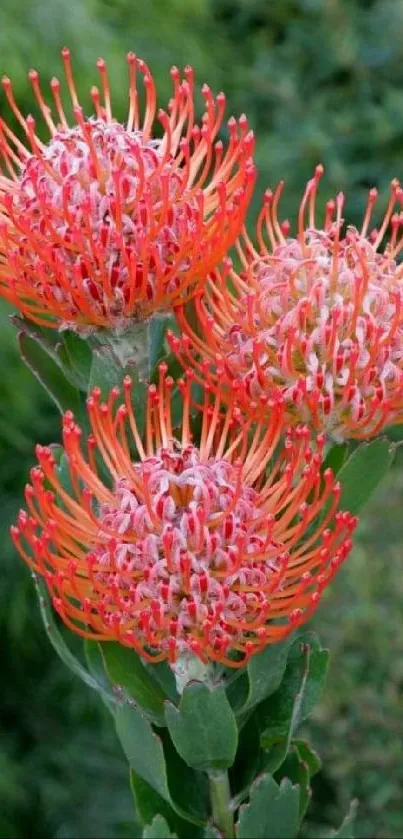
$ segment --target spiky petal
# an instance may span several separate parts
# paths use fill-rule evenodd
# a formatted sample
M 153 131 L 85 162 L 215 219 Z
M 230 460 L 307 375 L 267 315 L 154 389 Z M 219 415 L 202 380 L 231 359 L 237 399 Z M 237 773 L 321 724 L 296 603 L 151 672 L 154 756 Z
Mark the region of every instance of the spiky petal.
M 113 118 L 106 63 L 100 58 L 97 63 L 101 81 L 101 93 L 95 86 L 91 92 L 95 115 L 85 118 L 78 97 L 71 67 L 69 49 L 63 49 L 62 56 L 75 124 L 69 125 L 61 99 L 59 80 L 51 80 L 52 108 L 45 101 L 36 70 L 29 73 L 35 99 L 51 138 L 46 144 L 39 139 L 34 118 L 22 114 L 14 98 L 10 79 L 3 78 L 3 87 L 14 117 L 27 137 L 25 147 L 4 120 L 0 119 L 0 159 L 4 171 L 0 178 L 0 293 L 37 324 L 58 327 L 121 327 L 134 318 L 144 318 L 188 298 L 234 242 L 241 229 L 254 182 L 253 139 L 244 116 L 228 121 L 229 140 L 226 148 L 217 137 L 224 119 L 225 97 L 221 92 L 215 99 L 206 84 L 202 89 L 206 109 L 199 127 L 194 120 L 194 73 L 188 66 L 182 79 L 177 68 L 172 68 L 173 94 L 167 111 L 158 110 L 158 140 L 155 136 L 156 87 L 147 64 L 130 53 L 127 58 L 129 73 L 128 114 L 124 126 Z M 137 77 L 142 76 L 145 93 L 145 106 L 141 113 Z
M 317 432 L 324 431 L 338 441 L 350 438 L 365 439 L 375 436 L 387 425 L 403 421 L 403 267 L 398 261 L 403 245 L 402 214 L 393 211 L 402 201 L 403 192 L 397 181 L 392 182 L 389 204 L 380 228 L 367 233 L 377 193 L 374 189 L 370 191 L 362 230 L 350 227 L 343 232 L 343 195 L 327 203 L 324 227 L 318 227 L 315 220 L 316 189 L 323 170 L 319 165 L 314 177 L 308 184 L 300 207 L 297 237 L 289 237 L 289 222 L 278 223 L 277 207 L 283 184 L 273 193 L 267 192 L 257 227 L 256 247 L 246 234 L 237 242 L 243 270 L 237 274 L 228 260 L 210 278 L 204 294 L 198 297 L 195 303 L 199 328 L 197 334 L 180 306 L 176 313 L 185 336 L 180 340 L 171 335 L 171 346 L 186 365 L 192 366 L 201 380 L 209 368 L 216 381 L 243 382 L 247 399 L 279 389 L 285 400 L 289 422 L 306 422 Z
M 96 388 L 87 402 L 92 433 L 84 444 L 83 434 L 69 411 L 63 419 L 63 441 L 70 476 L 63 484 L 51 449 L 37 446 L 38 465 L 31 471 L 31 482 L 26 489 L 27 512 L 21 511 L 11 535 L 27 565 L 46 580 L 53 604 L 65 623 L 80 635 L 100 641 L 112 639 L 134 649 L 148 661 L 175 660 L 180 656 L 192 653 L 204 662 L 219 661 L 235 668 L 269 644 L 280 640 L 312 614 L 322 593 L 351 548 L 351 535 L 357 521 L 350 514 L 338 511 L 340 488 L 329 469 L 321 475 L 323 439 L 311 446 L 307 427 L 292 428 L 279 448 L 283 416 L 282 400 L 271 401 L 259 423 L 243 419 L 232 405 L 221 417 L 219 395 L 212 399 L 207 388 L 199 447 L 192 442 L 189 408 L 191 379 L 179 383 L 183 398 L 182 428 L 175 436 L 171 417 L 172 381 L 161 364 L 159 386 L 151 385 L 148 396 L 146 429 L 143 441 L 132 408 L 130 379 L 125 379 L 125 402 L 119 402 L 119 391 L 114 388 L 105 404 Z

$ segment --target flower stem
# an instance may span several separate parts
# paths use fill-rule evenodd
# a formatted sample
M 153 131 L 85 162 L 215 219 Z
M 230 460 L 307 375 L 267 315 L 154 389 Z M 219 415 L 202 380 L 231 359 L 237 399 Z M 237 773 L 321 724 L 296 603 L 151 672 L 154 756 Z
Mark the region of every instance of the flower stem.
M 231 798 L 228 771 L 215 774 L 211 773 L 209 777 L 211 804 L 212 802 L 213 821 L 217 828 L 222 832 L 225 839 L 234 839 L 235 836 L 234 827 L 233 815 L 230 808 L 230 802 Z

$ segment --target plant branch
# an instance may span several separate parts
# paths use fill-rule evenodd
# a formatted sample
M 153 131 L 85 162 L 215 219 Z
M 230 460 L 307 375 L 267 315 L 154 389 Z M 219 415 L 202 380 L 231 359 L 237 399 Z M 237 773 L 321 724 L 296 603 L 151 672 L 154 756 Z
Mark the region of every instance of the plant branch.
M 233 815 L 230 808 L 231 799 L 228 772 L 222 772 L 215 774 L 213 773 L 209 774 L 210 794 L 212 806 L 213 820 L 217 828 L 222 832 L 225 839 L 234 839 L 235 836 L 234 827 Z

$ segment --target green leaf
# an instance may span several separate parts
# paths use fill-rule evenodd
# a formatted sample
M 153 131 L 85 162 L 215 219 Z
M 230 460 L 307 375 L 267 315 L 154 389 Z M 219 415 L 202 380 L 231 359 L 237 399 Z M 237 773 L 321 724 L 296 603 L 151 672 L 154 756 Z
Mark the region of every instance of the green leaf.
M 77 390 L 65 379 L 62 369 L 54 360 L 51 354 L 44 350 L 42 345 L 26 333 L 21 331 L 18 336 L 19 347 L 21 356 L 24 362 L 44 388 L 55 403 L 61 413 L 67 410 L 71 410 L 77 415 L 80 411 L 80 402 Z
M 170 754 L 165 737 L 164 747 L 162 741 L 164 729 L 161 729 L 161 736 L 157 736 L 153 730 L 151 724 L 135 705 L 123 704 L 116 709 L 115 720 L 117 733 L 131 767 L 137 775 L 145 781 L 182 817 L 202 826 L 207 821 L 208 815 L 202 799 L 203 794 L 199 775 L 195 778 L 176 753 Z M 186 785 L 181 770 L 181 762 L 186 771 Z M 179 780 L 180 787 L 178 800 L 176 784 Z M 167 764 L 168 760 L 169 764 L 170 778 L 168 783 Z M 165 754 L 166 750 L 168 755 L 167 762 Z M 179 795 L 183 790 L 184 796 Z M 173 790 L 171 795 L 171 785 Z
M 284 738 L 277 742 L 267 742 L 267 744 L 263 738 L 262 745 L 267 750 L 260 754 L 260 771 L 264 772 L 268 771 L 274 773 L 279 768 L 286 758 L 289 747 L 289 742 L 288 738 Z
M 326 456 L 323 465 L 323 472 L 328 468 L 332 469 L 336 476 L 344 464 L 348 456 L 348 446 L 347 442 L 342 444 L 336 444 L 331 447 Z
M 183 415 L 183 398 L 179 388 L 175 386 L 172 390 L 171 399 L 171 411 L 172 425 L 173 429 L 181 428 Z
M 154 733 L 150 724 L 146 718 L 134 705 L 122 704 L 117 709 L 115 715 L 116 730 L 131 767 L 144 780 L 167 802 L 171 801 L 167 780 L 164 753 L 160 738 Z
M 110 347 L 107 345 L 104 347 L 94 347 L 92 351 L 92 361 L 88 385 L 88 391 L 90 394 L 94 387 L 99 387 L 104 398 L 108 396 L 112 388 L 116 386 L 122 387 L 123 380 L 126 375 L 131 374 L 135 367 L 123 367 L 115 357 Z
M 255 716 L 251 716 L 239 734 L 239 742 L 234 764 L 229 770 L 229 777 L 233 803 L 237 806 L 248 796 L 250 786 L 257 774 L 259 769 L 260 757 L 260 733 Z
M 132 321 L 127 330 L 111 330 L 105 329 L 99 330 L 88 338 L 88 342 L 92 350 L 93 358 L 91 368 L 89 387 L 90 391 L 94 386 L 100 387 L 104 397 L 114 385 L 121 386 L 124 376 L 128 374 L 142 381 L 147 382 L 150 374 L 148 350 L 148 321 Z
M 73 332 L 62 332 L 61 341 L 56 347 L 57 355 L 66 376 L 74 386 L 87 393 L 92 360 L 92 353 L 88 343 Z
M 343 821 L 339 829 L 330 833 L 328 839 L 354 839 L 354 823 L 357 810 L 358 804 L 357 800 L 353 800 L 350 805 L 349 811 Z
M 205 773 L 194 770 L 189 767 L 177 752 L 166 727 L 159 731 L 163 745 L 168 781 L 168 785 L 172 802 L 178 814 L 198 825 L 206 825 L 210 816 L 210 805 L 208 777 Z
M 165 661 L 154 664 L 146 661 L 142 664 L 152 677 L 158 682 L 166 697 L 172 701 L 175 705 L 179 703 L 180 697 L 176 688 L 176 683 L 174 674 L 168 663 Z
M 35 575 L 33 575 L 34 582 L 39 601 L 41 615 L 46 632 L 52 646 L 64 664 L 88 686 L 98 692 L 108 703 L 115 702 L 115 698 L 112 692 L 106 689 L 102 683 L 91 675 L 81 663 L 73 654 L 64 641 L 62 636 L 57 627 L 53 611 L 49 603 L 48 595 L 43 582 Z
M 226 691 L 231 707 L 237 716 L 241 714 L 248 697 L 250 688 L 249 681 L 246 669 L 244 670 L 239 669 L 235 671 L 228 668 L 227 673 L 227 678 Z
M 88 391 L 90 394 L 94 387 L 100 387 L 103 398 L 107 398 L 112 388 L 116 386 L 122 390 L 123 381 L 126 375 L 130 375 L 132 380 L 131 397 L 132 404 L 137 426 L 141 435 L 143 433 L 145 424 L 146 409 L 148 386 L 146 382 L 139 379 L 138 372 L 134 363 L 130 362 L 123 368 L 114 357 L 110 348 L 108 346 L 100 348 L 95 347 L 93 351 L 93 357 L 88 387 Z
M 75 494 L 71 480 L 69 460 L 68 455 L 63 451 L 59 464 L 57 467 L 57 475 L 60 482 L 63 488 L 68 494 L 74 498 Z
M 306 764 L 311 778 L 319 771 L 322 765 L 322 762 L 319 756 L 306 741 L 299 739 L 294 739 L 293 744 L 296 748 L 300 757 Z
M 55 330 L 40 326 L 20 315 L 13 315 L 9 318 L 18 331 L 23 332 L 30 337 L 43 348 L 44 351 L 58 364 L 57 347 L 58 334 Z
M 49 446 L 52 452 L 57 467 L 61 467 L 60 466 L 64 453 L 64 449 L 62 445 L 58 443 L 51 443 Z
M 168 819 L 169 815 L 174 812 L 165 799 L 161 797 L 150 784 L 149 784 L 131 768 L 130 771 L 130 783 L 134 800 L 136 812 L 143 825 L 149 824 L 157 813 L 161 813 Z
M 342 488 L 340 503 L 340 509 L 348 511 L 354 515 L 358 513 L 368 500 L 375 489 L 387 472 L 393 460 L 394 454 L 393 448 L 386 438 L 380 438 L 368 443 L 364 443 L 358 446 L 340 470 L 337 476 Z
M 279 767 L 285 758 L 292 738 L 297 728 L 312 712 L 322 692 L 326 678 L 328 663 L 328 651 L 322 649 L 316 636 L 312 633 L 306 633 L 294 641 L 290 651 L 283 680 L 278 690 L 258 707 L 258 717 L 261 734 L 261 742 L 263 747 L 271 750 L 264 760 L 263 767 L 273 772 Z
M 236 829 L 237 839 L 286 839 L 293 839 L 297 836 L 299 823 L 299 787 L 293 787 L 288 779 L 283 780 L 279 787 L 270 774 L 258 777 L 251 789 L 250 802 L 240 808 L 239 819 Z
M 171 833 L 167 821 L 160 815 L 156 815 L 151 824 L 145 827 L 143 831 L 143 839 L 177 839 L 177 833 Z
M 136 371 L 132 371 L 130 374 L 132 379 L 131 401 L 132 401 L 133 410 L 137 426 L 140 434 L 143 434 L 145 426 L 146 408 L 147 403 L 148 385 L 145 381 L 140 381 Z
M 195 334 L 204 339 L 203 330 L 198 317 L 195 302 L 195 298 L 191 298 L 184 306 L 184 316 L 186 321 L 189 325 Z
M 252 657 L 247 666 L 247 673 L 249 681 L 249 691 L 244 705 L 241 711 L 246 711 L 260 703 L 263 700 L 277 690 L 281 682 L 286 666 L 289 649 L 293 638 L 289 637 L 282 643 L 270 645 L 261 653 Z
M 275 779 L 278 783 L 284 778 L 288 778 L 293 784 L 298 786 L 300 799 L 299 806 L 299 819 L 301 823 L 311 799 L 310 775 L 308 765 L 302 760 L 296 747 L 292 744 L 285 760 L 275 774 Z
M 145 668 L 140 658 L 134 650 L 113 642 L 105 642 L 102 646 L 102 654 L 106 670 L 112 684 L 122 687 L 129 696 L 133 698 L 140 707 L 152 721 L 160 725 L 165 725 L 164 712 L 164 701 L 166 697 L 160 686 Z
M 130 782 L 133 795 L 136 812 L 140 820 L 143 825 L 150 823 L 156 814 L 162 815 L 166 820 L 170 826 L 179 836 L 188 837 L 191 839 L 199 839 L 202 835 L 202 829 L 188 821 L 183 820 L 172 807 L 146 782 L 132 770 L 130 772 Z
M 175 381 L 182 376 L 184 372 L 184 368 L 173 353 L 169 352 L 164 359 L 168 367 L 168 373 Z
M 104 702 L 112 714 L 114 713 L 114 704 L 110 700 L 106 699 L 106 695 L 113 695 L 111 684 L 106 674 L 101 649 L 102 651 L 102 645 L 95 641 L 88 639 L 84 639 L 84 649 L 85 657 L 89 671 L 99 684 L 104 688 L 105 694 L 103 697 Z
M 157 316 L 150 318 L 148 324 L 148 342 L 149 360 L 150 378 L 152 378 L 155 367 L 165 354 L 165 333 L 168 322 L 168 318 L 163 316 Z
M 223 687 L 211 688 L 204 683 L 195 681 L 189 683 L 183 692 L 178 710 L 172 703 L 166 702 L 165 715 L 167 725 L 174 744 L 178 752 L 188 765 L 197 769 L 207 771 L 227 768 L 234 762 L 238 740 L 238 732 L 235 718 Z

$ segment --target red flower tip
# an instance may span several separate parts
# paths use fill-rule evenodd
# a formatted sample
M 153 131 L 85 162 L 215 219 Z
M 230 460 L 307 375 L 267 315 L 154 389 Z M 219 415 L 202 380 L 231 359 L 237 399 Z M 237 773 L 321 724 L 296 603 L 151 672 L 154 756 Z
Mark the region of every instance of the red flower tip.
M 297 235 L 290 238 L 278 221 L 277 208 L 283 184 L 279 184 L 274 193 L 266 193 L 256 231 L 257 248 L 245 233 L 237 245 L 243 269 L 238 273 L 226 264 L 211 274 L 204 293 L 194 299 L 199 328 L 196 334 L 181 305 L 176 311 L 178 322 L 185 335 L 170 345 L 184 365 L 193 367 L 200 381 L 206 376 L 206 365 L 215 381 L 227 381 L 227 393 L 234 381 L 241 381 L 244 404 L 278 387 L 284 395 L 289 423 L 306 422 L 317 432 L 323 432 L 339 441 L 350 438 L 367 439 L 377 435 L 386 425 L 403 422 L 403 265 L 397 261 L 403 247 L 403 213 L 394 210 L 403 200 L 403 193 L 397 180 L 392 181 L 388 206 L 380 227 L 369 232 L 377 190 L 370 191 L 361 231 L 349 226 L 344 230 L 342 214 L 344 196 L 340 193 L 334 201 L 327 203 L 323 229 L 317 226 L 315 218 L 316 192 L 324 168 L 318 165 L 314 177 L 308 183 L 300 206 Z
M 28 73 L 36 102 L 51 138 L 46 144 L 38 137 L 33 116 L 24 117 L 15 100 L 10 79 L 3 78 L 3 88 L 14 116 L 26 135 L 25 147 L 4 121 L 0 121 L 0 158 L 4 172 L 0 176 L 0 293 L 32 320 L 42 325 L 80 328 L 121 326 L 133 318 L 145 318 L 157 310 L 165 310 L 191 296 L 232 245 L 241 229 L 256 175 L 250 157 L 253 152 L 253 138 L 244 117 L 229 122 L 230 139 L 226 149 L 216 139 L 224 118 L 225 98 L 221 93 L 215 99 L 209 88 L 204 89 L 206 108 L 201 127 L 194 123 L 193 71 L 187 67 L 183 80 L 176 68 L 172 71 L 173 95 L 167 111 L 157 111 L 164 135 L 157 139 L 153 132 L 156 113 L 156 87 L 148 66 L 130 52 L 127 58 L 129 75 L 129 108 L 125 126 L 113 118 L 107 66 L 103 58 L 97 61 L 101 92 L 94 86 L 90 92 L 96 115 L 87 118 L 81 109 L 70 62 L 70 50 L 63 48 L 62 58 L 75 124 L 68 125 L 57 78 L 50 82 L 53 106 L 46 104 L 37 70 Z M 145 111 L 140 114 L 137 75 L 144 77 Z
M 347 513 L 339 514 L 332 474 L 320 481 L 321 453 L 309 445 L 305 427 L 290 429 L 282 447 L 283 407 L 275 401 L 269 414 L 262 412 L 259 419 L 240 418 L 232 402 L 223 416 L 220 410 L 221 394 L 206 390 L 199 447 L 193 445 L 190 424 L 191 383 L 182 381 L 183 412 L 180 430 L 173 429 L 171 413 L 172 381 L 166 377 L 166 366 L 161 364 L 159 384 L 149 387 L 144 437 L 140 432 L 132 407 L 130 379 L 125 379 L 123 403 L 114 388 L 105 404 L 95 388 L 87 403 L 92 434 L 86 442 L 70 411 L 63 417 L 63 441 L 69 472 L 68 485 L 62 483 L 56 462 L 48 448 L 37 446 L 38 466 L 32 470 L 26 501 L 29 513 L 21 512 L 12 531 L 12 538 L 26 563 L 45 580 L 55 609 L 67 625 L 82 636 L 98 640 L 115 640 L 134 649 L 148 661 L 175 660 L 184 653 L 193 653 L 205 662 L 217 660 L 235 668 L 269 644 L 280 640 L 306 619 L 316 607 L 321 593 L 350 549 L 356 519 Z M 105 469 L 111 479 L 104 482 Z

